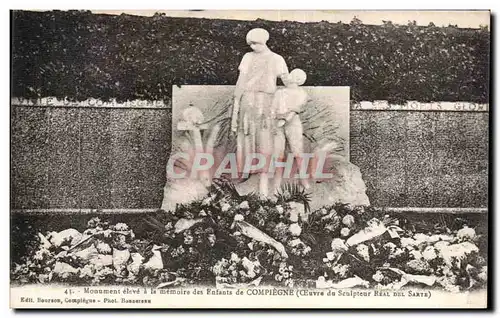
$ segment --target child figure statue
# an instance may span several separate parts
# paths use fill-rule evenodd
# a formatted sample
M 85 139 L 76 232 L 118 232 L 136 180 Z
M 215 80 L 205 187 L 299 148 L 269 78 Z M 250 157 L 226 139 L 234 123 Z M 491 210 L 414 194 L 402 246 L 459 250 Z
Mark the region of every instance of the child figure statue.
M 258 28 L 250 30 L 246 37 L 247 44 L 254 50 L 245 54 L 239 66 L 239 75 L 234 94 L 234 103 L 232 115 L 231 129 L 237 136 L 237 152 L 236 156 L 239 173 L 243 171 L 249 157 L 256 153 L 263 155 L 267 159 L 271 157 L 273 151 L 272 138 L 272 131 L 273 119 L 271 113 L 272 99 L 277 87 L 277 79 L 288 73 L 288 69 L 285 61 L 282 56 L 271 51 L 266 44 L 269 38 L 269 34 L 265 29 Z M 255 172 L 259 173 L 259 192 L 264 197 L 268 195 L 268 176 L 264 168 L 258 171 L 245 171 L 246 173 Z
M 285 158 L 285 149 L 287 141 L 299 169 L 305 169 L 308 167 L 302 167 L 303 155 L 303 128 L 300 116 L 301 108 L 308 102 L 308 93 L 300 86 L 304 84 L 307 78 L 306 73 L 300 69 L 295 69 L 289 74 L 282 77 L 285 87 L 277 90 L 273 98 L 272 113 L 276 120 L 274 134 L 274 150 L 273 154 L 274 160 L 281 160 Z M 278 190 L 281 184 L 282 176 L 282 169 L 279 169 L 274 176 L 274 190 Z M 301 184 L 307 189 L 310 187 L 307 178 L 301 178 Z

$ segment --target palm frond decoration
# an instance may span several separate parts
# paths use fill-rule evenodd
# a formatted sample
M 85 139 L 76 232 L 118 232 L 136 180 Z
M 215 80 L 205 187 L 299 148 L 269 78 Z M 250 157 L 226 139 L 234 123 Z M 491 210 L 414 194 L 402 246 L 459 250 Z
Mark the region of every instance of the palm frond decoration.
M 141 228 L 148 233 L 147 235 L 149 238 L 158 242 L 163 242 L 165 238 L 164 234 L 167 232 L 166 224 L 175 220 L 172 214 L 167 213 L 163 211 L 154 213 L 146 215 L 141 218 L 142 222 L 141 223 Z
M 243 196 L 243 199 L 249 202 L 252 207 L 252 205 L 251 203 L 259 202 L 263 201 L 259 193 L 255 191 L 253 191 Z
M 303 233 L 305 234 L 301 235 L 301 239 L 305 242 L 304 243 L 310 246 L 318 246 L 319 244 L 317 240 L 313 234 L 311 233 Z
M 202 124 L 208 125 L 209 127 L 213 127 L 217 125 L 219 129 L 217 136 L 213 143 L 213 147 L 216 148 L 222 147 L 228 152 L 234 152 L 236 148 L 236 139 L 232 137 L 231 128 L 231 112 L 233 105 L 232 98 L 221 98 L 214 103 L 209 105 L 204 109 L 204 113 L 206 113 L 210 117 L 205 120 Z M 204 132 L 204 139 L 207 139 L 208 132 Z
M 210 192 L 215 194 L 217 195 L 217 199 L 228 198 L 236 199 L 241 197 L 234 183 L 229 180 L 222 178 L 214 178 L 212 181 Z
M 224 146 L 225 149 L 230 150 L 236 149 L 236 142 L 235 138 L 229 138 L 231 135 L 231 119 L 230 117 L 226 117 L 219 120 L 217 123 L 220 127 L 220 130 L 217 141 L 216 140 L 215 146 L 219 147 Z
M 150 216 L 147 216 L 143 217 L 143 222 L 145 223 L 153 229 L 161 232 L 165 231 L 165 225 L 160 222 L 159 220 L 154 217 L 149 215 Z
M 309 212 L 310 210 L 311 194 L 306 192 L 306 191 L 300 184 L 296 183 L 286 183 L 281 186 L 276 195 L 278 203 L 294 202 L 303 203 L 305 208 L 305 212 Z

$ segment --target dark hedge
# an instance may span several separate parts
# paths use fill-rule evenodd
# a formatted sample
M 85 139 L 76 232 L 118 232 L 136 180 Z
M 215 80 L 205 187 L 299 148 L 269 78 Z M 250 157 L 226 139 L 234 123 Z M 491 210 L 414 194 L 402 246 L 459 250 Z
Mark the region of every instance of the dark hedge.
M 42 12 L 16 11 L 12 14 L 12 92 L 14 96 L 30 98 L 49 96 L 81 100 L 91 97 L 104 99 L 115 98 L 121 101 L 136 99 L 161 100 L 170 98 L 172 84 L 194 84 L 233 85 L 236 81 L 239 61 L 248 48 L 245 41 L 247 31 L 255 27 L 264 27 L 271 33 L 270 48 L 284 57 L 290 68 L 300 67 L 308 73 L 307 85 L 318 86 L 324 85 L 351 86 L 353 100 L 369 100 L 386 99 L 396 103 L 408 100 L 431 101 L 459 101 L 488 102 L 490 33 L 487 29 L 461 29 L 454 26 L 445 27 L 408 25 L 394 25 L 388 22 L 381 26 L 366 25 L 355 19 L 348 24 L 323 22 L 313 23 L 221 20 L 167 17 L 159 13 L 153 17 L 98 15 L 85 11 L 63 11 Z

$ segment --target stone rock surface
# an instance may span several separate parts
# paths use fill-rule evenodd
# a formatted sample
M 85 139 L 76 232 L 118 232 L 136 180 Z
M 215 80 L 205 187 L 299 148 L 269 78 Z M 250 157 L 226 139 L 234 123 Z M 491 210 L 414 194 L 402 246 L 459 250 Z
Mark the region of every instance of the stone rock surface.
M 370 201 L 366 193 L 366 186 L 359 168 L 341 156 L 331 156 L 326 162 L 325 167 L 333 172 L 333 178 L 319 181 L 310 181 L 310 189 L 306 190 L 311 194 L 311 201 L 310 206 L 313 211 L 320 208 L 325 205 L 331 205 L 337 202 L 344 203 L 349 203 L 355 205 L 362 205 L 366 206 L 370 205 Z M 259 175 L 253 175 L 247 180 L 235 186 L 240 194 L 247 194 L 258 189 Z M 282 184 L 286 183 L 285 179 Z
M 164 195 L 162 204 L 161 209 L 165 211 L 174 211 L 177 204 L 187 204 L 198 199 L 205 197 L 208 193 L 208 188 L 204 185 L 202 181 L 193 179 L 175 179 L 177 180 L 168 181 L 164 189 Z
M 366 194 L 366 186 L 359 168 L 341 156 L 332 156 L 328 162 L 328 167 L 332 168 L 333 178 L 319 183 L 311 183 L 311 187 L 312 199 L 311 208 L 314 209 L 314 207 L 320 208 L 324 204 L 332 204 L 336 202 L 345 203 L 349 203 L 355 205 L 363 205 L 367 206 L 371 204 L 368 197 Z
M 325 179 L 318 181 L 310 181 L 310 188 L 306 191 L 311 194 L 311 201 L 310 206 L 313 211 L 320 208 L 325 205 L 331 205 L 339 202 L 366 206 L 370 205 L 370 201 L 366 193 L 366 186 L 359 168 L 341 156 L 331 156 L 327 161 L 325 166 L 334 176 L 330 179 Z M 165 186 L 164 197 L 161 209 L 168 211 L 174 211 L 176 204 L 183 204 L 191 202 L 196 199 L 200 199 L 207 195 L 208 191 L 206 184 L 200 180 L 186 179 L 177 179 L 170 182 Z M 236 184 L 236 188 L 241 195 L 248 194 L 258 189 L 259 179 L 259 175 L 251 175 L 246 181 Z

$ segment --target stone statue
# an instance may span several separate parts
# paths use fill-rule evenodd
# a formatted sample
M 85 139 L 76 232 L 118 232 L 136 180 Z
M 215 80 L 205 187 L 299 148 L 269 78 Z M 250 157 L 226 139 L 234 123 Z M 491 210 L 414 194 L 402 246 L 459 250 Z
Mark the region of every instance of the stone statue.
M 234 104 L 232 114 L 231 130 L 237 136 L 237 150 L 236 154 L 239 172 L 243 171 L 246 159 L 254 153 L 263 154 L 269 160 L 273 152 L 272 139 L 272 131 L 273 119 L 271 113 L 271 106 L 274 94 L 277 88 L 277 79 L 289 73 L 285 60 L 279 55 L 271 51 L 266 45 L 270 35 L 265 29 L 257 28 L 248 32 L 246 39 L 253 51 L 245 54 L 239 66 L 239 75 L 234 93 Z M 268 196 L 268 177 L 265 169 L 257 171 L 249 171 L 259 173 L 260 178 L 259 193 L 264 196 Z
M 338 202 L 359 205 L 370 205 L 360 169 L 349 162 L 349 87 L 328 87 L 304 86 L 307 76 L 303 70 L 295 69 L 289 73 L 285 60 L 266 46 L 270 34 L 265 29 L 254 29 L 247 33 L 246 39 L 252 50 L 244 55 L 239 66 L 239 76 L 235 87 L 221 86 L 185 86 L 174 89 L 172 154 L 167 165 L 167 180 L 164 190 L 162 210 L 173 211 L 177 204 L 183 204 L 205 197 L 214 178 L 222 177 L 217 172 L 228 163 L 237 168 L 230 172 L 230 178 L 241 195 L 258 192 L 262 197 L 272 198 L 284 183 L 300 183 L 311 195 L 311 210 Z M 211 155 L 214 168 L 200 169 L 196 166 L 198 154 Z M 298 170 L 287 176 L 271 165 L 279 161 L 282 166 L 293 166 Z M 266 162 L 264 166 L 257 168 L 251 163 L 256 153 Z M 317 177 L 317 171 L 324 172 L 329 177 Z M 277 83 L 279 78 L 286 86 L 278 88 Z M 228 155 L 234 157 L 234 163 L 227 159 Z M 246 170 L 248 162 L 252 170 Z M 305 172 L 306 177 L 297 177 Z M 281 162 L 286 157 L 286 164 Z M 184 177 L 176 177 L 183 173 Z
M 298 167 L 302 167 L 304 149 L 303 144 L 303 127 L 300 117 L 301 109 L 308 101 L 308 96 L 306 91 L 299 86 L 305 83 L 307 77 L 305 72 L 300 69 L 294 69 L 291 73 L 282 77 L 285 87 L 277 90 L 274 96 L 271 110 L 274 123 L 273 150 L 273 159 L 282 161 L 285 160 L 285 151 L 287 143 L 296 161 Z M 273 186 L 275 193 L 280 189 L 283 169 L 277 169 L 274 178 Z M 304 188 L 309 189 L 309 180 L 303 177 L 300 181 Z

